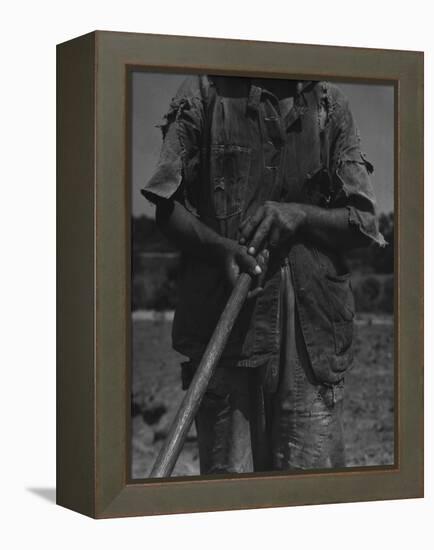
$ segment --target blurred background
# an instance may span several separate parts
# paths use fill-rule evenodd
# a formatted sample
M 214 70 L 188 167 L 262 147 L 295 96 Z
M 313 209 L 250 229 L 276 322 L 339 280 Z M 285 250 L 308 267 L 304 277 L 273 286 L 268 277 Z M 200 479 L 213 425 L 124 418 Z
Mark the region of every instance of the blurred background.
M 131 306 L 132 310 L 132 390 L 131 405 L 132 427 L 132 478 L 143 478 L 147 476 L 183 395 L 180 382 L 180 363 L 184 358 L 171 348 L 171 323 L 177 298 L 177 276 L 179 265 L 179 252 L 159 231 L 155 223 L 153 206 L 144 199 L 139 191 L 150 176 L 157 162 L 161 143 L 161 131 L 156 126 L 161 122 L 170 102 L 185 75 L 141 72 L 134 72 L 132 79 L 132 216 L 131 220 L 132 262 Z M 372 178 L 378 202 L 380 229 L 389 245 L 383 249 L 373 247 L 352 252 L 348 259 L 350 265 L 357 312 L 355 349 L 356 363 L 346 376 L 346 387 L 344 424 L 348 467 L 394 464 L 394 371 L 393 367 L 394 225 L 394 91 L 392 86 L 354 83 L 337 83 L 348 98 L 359 128 L 363 149 L 374 166 Z M 195 475 L 199 474 L 196 435 L 193 426 L 173 475 Z

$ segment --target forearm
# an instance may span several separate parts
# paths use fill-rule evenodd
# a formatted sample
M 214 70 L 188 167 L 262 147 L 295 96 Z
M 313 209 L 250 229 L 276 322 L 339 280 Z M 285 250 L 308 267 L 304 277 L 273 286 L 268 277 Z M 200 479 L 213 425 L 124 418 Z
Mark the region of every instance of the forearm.
M 349 213 L 347 208 L 327 209 L 315 206 L 297 203 L 280 203 L 268 200 L 263 206 L 259 207 L 257 211 L 240 225 L 240 242 L 247 245 L 249 253 L 253 255 L 264 245 L 273 248 L 286 246 L 295 240 L 303 239 L 317 243 L 319 246 L 331 249 L 347 250 L 365 245 L 369 239 L 358 230 L 349 222 Z
M 218 258 L 224 245 L 227 240 L 204 224 L 177 201 L 164 201 L 157 205 L 156 222 L 163 234 L 183 251 L 208 261 Z
M 262 278 L 265 274 L 268 261 L 268 255 L 260 254 L 254 259 L 247 253 L 247 249 L 234 241 L 223 237 L 204 224 L 176 201 L 162 201 L 157 207 L 157 224 L 163 233 L 182 250 L 220 268 L 230 285 L 234 286 L 241 272 L 248 272 L 253 278 L 257 277 L 257 287 L 249 293 L 249 298 L 257 295 L 261 290 Z
M 349 222 L 349 214 L 347 208 L 327 209 L 310 205 L 303 205 L 303 210 L 305 214 L 305 219 L 301 228 L 301 233 L 311 240 L 320 245 L 330 249 L 348 250 L 354 248 L 365 246 L 369 243 L 369 238 L 353 227 Z

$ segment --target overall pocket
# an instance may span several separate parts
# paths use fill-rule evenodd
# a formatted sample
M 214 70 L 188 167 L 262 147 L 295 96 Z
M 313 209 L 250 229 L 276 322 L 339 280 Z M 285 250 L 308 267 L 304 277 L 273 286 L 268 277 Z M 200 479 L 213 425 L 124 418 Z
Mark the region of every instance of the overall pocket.
M 227 218 L 241 212 L 244 202 L 244 196 L 246 191 L 249 174 L 251 157 L 251 152 L 250 148 L 237 145 L 213 145 L 211 152 L 211 179 L 214 211 L 216 218 L 221 219 Z
M 351 346 L 353 339 L 355 310 L 354 301 L 349 272 L 343 275 L 334 275 L 327 273 L 325 275 L 330 305 L 331 318 L 333 326 L 335 349 L 336 355 L 344 354 Z

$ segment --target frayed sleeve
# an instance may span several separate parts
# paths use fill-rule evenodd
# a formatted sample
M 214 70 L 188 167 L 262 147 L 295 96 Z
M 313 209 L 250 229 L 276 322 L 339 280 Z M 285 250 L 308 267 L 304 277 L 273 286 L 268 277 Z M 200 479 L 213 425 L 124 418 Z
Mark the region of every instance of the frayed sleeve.
M 386 242 L 379 230 L 375 195 L 370 176 L 374 169 L 372 165 L 361 150 L 359 134 L 347 100 L 339 91 L 338 97 L 335 101 L 334 121 L 332 130 L 333 134 L 331 141 L 333 148 L 331 152 L 331 173 L 334 185 L 334 196 L 331 206 L 338 207 L 347 207 L 349 224 L 380 246 L 385 246 Z
M 196 214 L 197 208 L 200 174 L 201 139 L 204 120 L 204 112 L 202 92 L 199 77 L 189 77 L 184 82 L 173 99 L 160 127 L 162 131 L 163 141 L 158 162 L 152 175 L 141 191 L 146 198 L 154 203 L 161 199 L 172 199 L 176 193 L 176 198 L 182 201 L 188 209 Z

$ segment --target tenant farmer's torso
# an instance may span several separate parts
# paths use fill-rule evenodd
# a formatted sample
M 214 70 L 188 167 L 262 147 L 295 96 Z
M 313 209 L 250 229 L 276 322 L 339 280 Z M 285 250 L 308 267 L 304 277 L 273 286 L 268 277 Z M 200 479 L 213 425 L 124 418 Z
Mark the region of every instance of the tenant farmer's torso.
M 237 240 L 241 221 L 255 212 L 266 201 L 297 202 L 327 205 L 331 191 L 328 167 L 328 140 L 321 126 L 316 83 L 284 81 L 278 86 L 267 81 L 221 77 L 211 77 L 200 145 L 200 165 L 195 181 L 185 181 L 186 202 L 205 223 L 226 237 Z M 224 366 L 255 367 L 279 359 L 279 317 L 280 273 L 282 261 L 290 262 L 301 326 L 312 365 L 319 379 L 330 382 L 339 380 L 351 361 L 352 322 L 354 305 L 348 279 L 336 282 L 330 293 L 331 282 L 325 280 L 322 272 L 326 270 L 336 276 L 342 271 L 339 258 L 326 255 L 307 242 L 295 242 L 287 252 L 271 259 L 263 295 L 245 306 L 233 330 L 221 362 Z M 178 303 L 173 330 L 173 342 L 175 349 L 195 360 L 200 359 L 227 300 L 229 291 L 216 268 L 186 255 L 183 261 Z M 330 294 L 335 296 L 334 313 L 330 311 Z M 337 338 L 334 330 L 335 320 L 342 328 Z
M 308 174 L 317 173 L 321 165 L 318 117 L 303 117 L 303 131 L 298 123 L 301 115 L 306 113 L 308 102 L 317 103 L 314 94 L 296 96 L 296 82 L 282 81 L 279 87 L 274 81 L 257 80 L 250 83 L 249 79 L 215 78 L 205 126 L 207 138 L 202 148 L 201 183 L 198 187 L 199 196 L 197 202 L 200 215 L 224 236 L 237 239 L 239 222 L 253 214 L 256 209 L 267 200 L 307 202 L 305 180 Z M 280 94 L 280 98 L 266 88 L 267 84 Z

